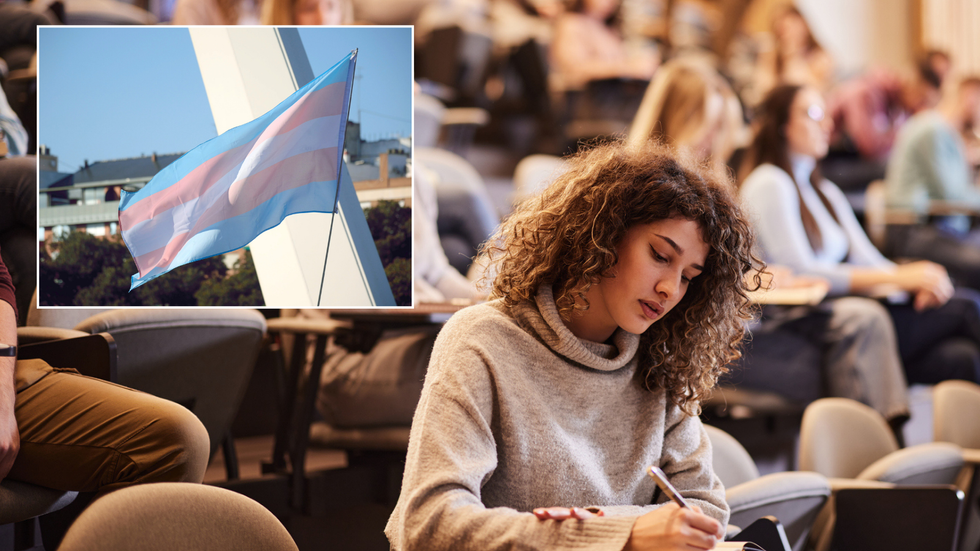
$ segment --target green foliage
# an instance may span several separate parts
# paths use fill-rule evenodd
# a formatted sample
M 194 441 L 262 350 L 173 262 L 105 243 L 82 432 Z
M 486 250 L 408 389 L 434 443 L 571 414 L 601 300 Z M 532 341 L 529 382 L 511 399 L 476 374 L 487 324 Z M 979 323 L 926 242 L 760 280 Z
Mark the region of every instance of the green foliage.
M 412 281 L 412 264 L 410 259 L 398 258 L 393 261 L 389 266 L 385 267 L 385 272 L 397 304 L 401 306 L 406 306 L 411 304 Z
M 180 267 L 129 292 L 131 276 L 137 272 L 134 261 L 123 243 L 117 238 L 98 238 L 84 232 L 74 231 L 61 240 L 50 244 L 57 251 L 50 257 L 42 252 L 39 273 L 39 292 L 41 305 L 48 306 L 195 306 L 200 304 L 215 305 L 239 305 L 247 297 L 259 297 L 248 306 L 262 306 L 261 293 L 252 267 L 252 278 L 242 277 L 227 286 L 218 285 L 226 280 L 227 269 L 220 257 L 212 257 Z M 205 294 L 207 303 L 200 303 L 196 295 L 206 284 L 211 288 Z
M 366 210 L 365 217 L 372 235 L 397 305 L 402 306 L 411 305 L 412 272 L 411 267 L 412 243 L 412 226 L 411 209 L 404 207 L 393 201 L 379 201 L 377 206 Z
M 244 263 L 239 260 L 234 265 L 234 274 L 223 279 L 209 279 L 205 281 L 195 295 L 199 305 L 210 306 L 230 305 L 245 306 L 264 306 L 264 302 L 261 292 L 257 275 L 250 251 L 246 251 Z

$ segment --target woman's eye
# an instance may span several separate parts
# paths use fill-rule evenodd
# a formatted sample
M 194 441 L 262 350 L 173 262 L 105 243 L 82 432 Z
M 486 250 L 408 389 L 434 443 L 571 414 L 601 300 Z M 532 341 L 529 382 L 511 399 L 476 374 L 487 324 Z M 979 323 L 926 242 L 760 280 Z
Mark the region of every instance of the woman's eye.
M 667 260 L 668 259 L 656 251 L 658 250 L 650 248 L 652 249 L 651 250 L 655 259 L 661 262 L 666 262 Z

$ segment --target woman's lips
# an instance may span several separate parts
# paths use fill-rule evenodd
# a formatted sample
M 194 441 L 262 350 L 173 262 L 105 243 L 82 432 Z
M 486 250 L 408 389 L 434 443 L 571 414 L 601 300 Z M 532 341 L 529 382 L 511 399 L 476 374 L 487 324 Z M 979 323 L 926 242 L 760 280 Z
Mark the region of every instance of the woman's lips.
M 650 302 L 642 301 L 641 299 L 640 303 L 644 313 L 648 318 L 653 319 L 658 318 L 661 314 L 663 309 L 659 304 Z

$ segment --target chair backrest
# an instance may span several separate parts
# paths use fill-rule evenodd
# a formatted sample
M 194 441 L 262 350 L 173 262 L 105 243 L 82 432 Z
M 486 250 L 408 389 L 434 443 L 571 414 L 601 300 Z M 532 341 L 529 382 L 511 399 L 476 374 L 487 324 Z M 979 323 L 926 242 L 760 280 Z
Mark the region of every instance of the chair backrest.
M 453 234 L 452 226 L 456 225 L 460 226 L 458 233 L 463 233 L 474 249 L 496 230 L 500 222 L 500 217 L 488 192 L 483 179 L 470 162 L 462 157 L 447 150 L 436 148 L 415 148 L 414 153 L 416 163 L 427 171 L 432 177 L 438 200 L 439 232 L 441 236 L 448 231 Z
M 897 441 L 882 416 L 872 408 L 853 400 L 842 398 L 825 398 L 813 402 L 807 406 L 803 416 L 800 437 L 799 464 L 800 470 L 817 472 L 830 478 L 854 478 L 875 461 L 899 449 Z
M 76 326 L 76 330 L 88 333 L 109 333 L 117 344 L 117 383 L 179 403 L 195 413 L 207 429 L 211 440 L 212 456 L 231 426 L 251 376 L 266 329 L 265 319 L 256 309 L 144 309 L 113 310 L 93 316 Z
M 415 124 L 413 138 L 415 148 L 428 147 L 436 147 L 439 141 L 443 117 L 447 108 L 436 98 L 427 94 L 417 93 L 414 97 L 414 110 Z
M 980 449 L 980 393 L 980 386 L 972 382 L 960 380 L 949 380 L 940 383 L 933 388 L 933 408 L 934 440 L 953 443 L 963 448 Z
M 158 551 L 180 549 L 190 551 L 237 551 L 242 550 L 293 551 L 298 549 L 288 532 L 272 513 L 255 501 L 238 493 L 214 486 L 186 483 L 158 483 L 133 486 L 116 491 L 98 499 L 82 513 L 69 529 L 58 549 L 62 551 L 101 549 L 106 551 L 127 550 Z
M 714 470 L 726 488 L 730 488 L 760 477 L 758 468 L 749 454 L 739 442 L 725 431 L 709 425 L 704 425 L 712 445 L 712 457 Z

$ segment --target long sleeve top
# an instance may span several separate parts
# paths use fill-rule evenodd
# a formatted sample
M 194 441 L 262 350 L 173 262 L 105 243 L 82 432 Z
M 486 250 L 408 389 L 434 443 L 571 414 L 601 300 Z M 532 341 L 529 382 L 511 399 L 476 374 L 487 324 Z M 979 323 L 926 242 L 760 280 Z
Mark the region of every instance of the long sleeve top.
M 15 295 L 15 289 L 13 285 L 12 280 L 6 267 L 1 258 L 0 261 L 0 301 L 8 302 L 14 310 L 14 317 L 16 320 L 17 313 Z
M 619 551 L 626 544 L 636 518 L 654 508 L 655 483 L 643 471 L 649 464 L 661 466 L 684 497 L 725 525 L 729 512 L 720 480 L 713 473 L 710 444 L 698 418 L 687 415 L 667 400 L 663 391 L 643 390 L 636 377 L 639 337 L 619 329 L 609 345 L 577 339 L 560 319 L 549 287 L 541 289 L 534 302 L 508 308 L 498 301 L 471 307 L 456 313 L 441 331 L 434 348 L 419 405 L 414 416 L 400 498 L 385 530 L 393 550 L 585 549 Z M 600 506 L 606 516 L 579 521 L 539 521 L 530 511 L 545 506 Z
M 816 275 L 828 279 L 831 284 L 830 293 L 836 295 L 846 294 L 850 288 L 850 271 L 853 266 L 886 267 L 894 266 L 872 244 L 861 226 L 843 192 L 828 180 L 820 181 L 820 188 L 832 207 L 838 221 L 832 216 L 811 185 L 810 177 L 816 162 L 810 157 L 793 156 L 792 165 L 799 192 L 793 180 L 787 172 L 771 164 L 759 165 L 743 182 L 740 191 L 744 206 L 756 231 L 763 254 L 768 262 L 785 265 L 802 275 Z M 819 252 L 813 249 L 804 230 L 800 206 L 800 196 L 812 214 L 821 232 L 823 247 Z
M 927 214 L 930 200 L 955 201 L 966 204 L 980 206 L 980 191 L 972 184 L 969 164 L 966 158 L 965 146 L 957 132 L 938 111 L 930 110 L 915 115 L 906 124 L 898 136 L 894 150 L 887 167 L 886 178 L 886 203 L 891 207 L 910 209 L 921 214 Z M 965 217 L 948 217 L 945 222 L 948 227 L 964 233 L 969 230 L 969 220 Z

